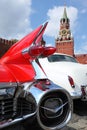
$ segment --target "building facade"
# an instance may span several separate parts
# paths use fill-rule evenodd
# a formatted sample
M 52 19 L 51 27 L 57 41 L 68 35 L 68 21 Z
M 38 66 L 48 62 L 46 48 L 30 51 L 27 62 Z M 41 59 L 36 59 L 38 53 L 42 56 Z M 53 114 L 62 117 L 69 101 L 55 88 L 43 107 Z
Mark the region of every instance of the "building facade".
M 66 8 L 65 6 L 62 18 L 60 20 L 60 28 L 58 36 L 55 40 L 56 52 L 58 53 L 62 53 L 70 55 L 75 57 L 78 61 L 79 62 L 85 64 L 87 64 L 87 54 L 75 54 L 74 51 L 74 39 L 71 32 L 70 27 L 70 20 L 67 16 Z

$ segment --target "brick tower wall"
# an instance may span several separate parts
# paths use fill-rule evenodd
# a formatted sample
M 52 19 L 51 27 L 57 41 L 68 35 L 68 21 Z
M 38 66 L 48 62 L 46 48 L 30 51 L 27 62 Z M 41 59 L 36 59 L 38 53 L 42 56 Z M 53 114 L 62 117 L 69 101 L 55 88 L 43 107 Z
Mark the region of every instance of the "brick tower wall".
M 74 45 L 72 41 L 56 41 L 56 52 L 58 53 L 62 53 L 66 54 L 71 55 L 73 56 L 74 54 Z
M 75 56 L 75 57 L 79 63 L 86 64 L 87 64 L 87 54 L 78 54 L 76 55 Z

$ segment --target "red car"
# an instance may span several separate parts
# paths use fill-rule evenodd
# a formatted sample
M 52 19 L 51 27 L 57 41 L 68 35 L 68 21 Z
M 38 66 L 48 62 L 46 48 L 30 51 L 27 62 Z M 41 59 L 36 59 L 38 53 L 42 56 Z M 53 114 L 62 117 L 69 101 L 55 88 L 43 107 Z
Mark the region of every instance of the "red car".
M 59 86 L 55 85 L 51 80 L 49 80 L 44 72 L 43 68 L 41 66 L 38 61 L 38 57 L 42 55 L 44 57 L 45 57 L 55 52 L 55 48 L 53 47 L 48 47 L 41 45 L 41 40 L 44 32 L 47 25 L 47 23 L 43 24 L 45 25 L 41 25 L 21 40 L 11 46 L 11 48 L 1 57 L 0 62 L 0 129 L 7 128 L 8 126 L 8 128 L 16 124 L 17 123 L 22 122 L 23 127 L 27 127 L 26 126 L 31 124 L 35 121 L 42 129 L 47 130 L 45 129 L 52 130 L 59 129 L 65 126 L 71 118 L 72 112 L 72 108 L 73 106 L 72 101 L 68 92 Z

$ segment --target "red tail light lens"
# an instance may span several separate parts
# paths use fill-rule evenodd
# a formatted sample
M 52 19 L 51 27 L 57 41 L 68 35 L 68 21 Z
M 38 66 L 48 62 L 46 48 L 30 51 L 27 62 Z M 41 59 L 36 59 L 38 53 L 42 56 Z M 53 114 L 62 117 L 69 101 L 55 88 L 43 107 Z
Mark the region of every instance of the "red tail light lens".
M 31 47 L 30 47 L 28 51 L 27 49 L 22 52 L 23 56 L 27 59 L 28 59 L 32 58 L 30 57 L 35 58 L 41 55 L 42 57 L 46 57 L 52 54 L 56 51 L 56 48 L 54 47 L 46 47 L 39 45 L 35 45 Z
M 38 89 L 44 90 L 49 89 L 49 85 L 51 85 L 51 82 L 47 79 L 41 79 L 43 80 L 39 80 L 35 83 L 35 87 L 40 88 Z
M 43 52 L 42 55 L 44 57 L 46 57 L 52 54 L 56 51 L 56 48 L 54 47 L 45 47 Z
M 29 49 L 29 53 L 32 57 L 36 57 L 40 55 L 41 55 L 42 51 L 43 53 L 44 47 L 42 46 L 33 46 Z
M 75 88 L 75 85 L 73 80 L 71 76 L 68 76 L 68 81 L 69 79 L 70 85 L 73 87 L 71 88 Z

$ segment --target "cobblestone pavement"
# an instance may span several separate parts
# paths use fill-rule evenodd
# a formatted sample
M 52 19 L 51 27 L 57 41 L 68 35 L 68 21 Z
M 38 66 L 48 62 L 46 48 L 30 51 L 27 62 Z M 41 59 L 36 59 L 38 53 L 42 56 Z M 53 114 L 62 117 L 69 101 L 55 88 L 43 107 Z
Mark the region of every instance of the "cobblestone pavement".
M 87 102 L 82 102 L 79 100 L 77 101 L 75 101 L 74 104 L 74 111 L 72 117 L 72 118 L 68 124 L 67 123 L 67 127 L 66 125 L 63 129 L 60 130 L 87 130 Z

